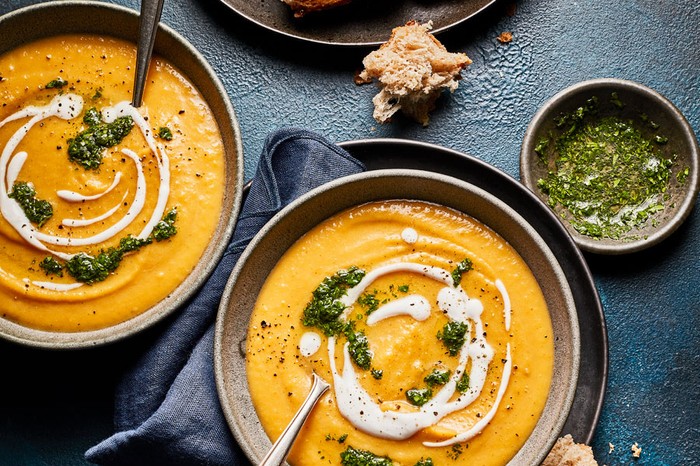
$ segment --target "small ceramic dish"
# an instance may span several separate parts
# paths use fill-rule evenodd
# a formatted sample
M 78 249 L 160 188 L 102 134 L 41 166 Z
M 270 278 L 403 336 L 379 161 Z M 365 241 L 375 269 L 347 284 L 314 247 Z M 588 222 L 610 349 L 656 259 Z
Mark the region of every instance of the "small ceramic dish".
M 558 202 L 549 204 L 560 217 L 578 246 L 585 251 L 601 254 L 621 254 L 635 252 L 657 244 L 676 230 L 689 214 L 696 200 L 700 187 L 698 143 L 691 127 L 679 110 L 668 100 L 657 92 L 636 82 L 617 79 L 596 79 L 576 84 L 562 91 L 546 102 L 533 118 L 526 131 L 520 154 L 520 177 L 522 182 L 547 204 L 551 199 L 539 184 L 548 177 L 548 172 L 558 173 L 555 162 L 560 157 L 557 144 L 565 130 L 571 127 L 572 116 L 591 107 L 591 99 L 596 100 L 595 110 L 584 117 L 584 124 L 595 124 L 608 117 L 629 123 L 660 155 L 657 160 L 672 160 L 666 190 L 650 201 L 656 207 L 643 213 L 650 213 L 646 222 L 636 222 L 627 232 L 598 235 L 579 222 L 583 217 L 576 218 Z M 586 213 L 585 223 L 596 218 L 596 214 Z M 627 180 L 619 178 L 620 187 L 625 186 Z M 589 173 L 589 179 L 595 179 L 599 173 Z M 604 189 L 609 193 L 613 189 Z
M 558 437 L 570 411 L 578 379 L 580 352 L 580 340 L 576 305 L 564 273 L 552 251 L 535 229 L 510 207 L 494 195 L 471 184 L 445 175 L 418 170 L 393 169 L 371 171 L 339 179 L 315 189 L 301 197 L 277 214 L 254 238 L 241 256 L 225 288 L 217 319 L 214 350 L 215 374 L 220 401 L 229 426 L 251 463 L 258 464 L 272 444 L 263 429 L 249 392 L 246 367 L 246 349 L 249 326 L 255 330 L 257 323 L 251 322 L 251 315 L 262 286 L 279 260 L 294 243 L 321 222 L 346 209 L 373 201 L 392 199 L 405 199 L 427 201 L 463 212 L 482 222 L 504 238 L 522 257 L 536 277 L 546 301 L 554 331 L 554 372 L 544 410 L 531 435 L 508 465 L 539 465 Z M 294 355 L 289 354 L 286 360 L 295 361 Z
M 161 57 L 171 64 L 195 86 L 208 105 L 217 123 L 224 148 L 223 176 L 225 185 L 221 209 L 210 223 L 214 226 L 213 237 L 205 244 L 197 263 L 191 271 L 183 273 L 186 277 L 166 297 L 136 316 L 116 324 L 94 330 L 63 332 L 31 328 L 0 317 L 0 337 L 25 345 L 55 349 L 90 347 L 119 340 L 147 328 L 176 310 L 201 286 L 218 263 L 232 234 L 242 197 L 243 175 L 242 145 L 236 116 L 223 86 L 205 59 L 182 37 L 167 26 L 160 24 L 155 41 L 154 57 Z M 0 55 L 35 40 L 67 34 L 93 34 L 121 39 L 135 44 L 138 37 L 139 16 L 136 11 L 107 3 L 88 1 L 53 1 L 23 8 L 0 17 Z

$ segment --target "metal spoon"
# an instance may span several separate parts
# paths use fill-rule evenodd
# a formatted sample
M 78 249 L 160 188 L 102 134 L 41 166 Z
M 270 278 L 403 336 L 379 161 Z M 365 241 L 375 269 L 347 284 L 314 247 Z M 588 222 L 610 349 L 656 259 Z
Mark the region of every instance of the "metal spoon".
M 139 37 L 137 46 L 136 69 L 133 91 L 132 105 L 137 108 L 141 106 L 143 98 L 143 94 L 156 35 L 156 33 L 162 12 L 164 0 L 142 0 L 141 5 L 141 12 L 139 18 Z
M 314 372 L 313 377 L 313 384 L 311 390 L 295 415 L 271 449 L 259 464 L 259 466 L 278 466 L 283 464 L 300 430 L 316 403 L 330 386 L 330 385 Z

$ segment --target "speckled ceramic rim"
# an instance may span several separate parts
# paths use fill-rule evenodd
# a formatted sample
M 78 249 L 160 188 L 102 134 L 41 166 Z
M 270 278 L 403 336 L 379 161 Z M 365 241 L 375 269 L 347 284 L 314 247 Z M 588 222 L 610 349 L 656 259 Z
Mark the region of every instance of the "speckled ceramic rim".
M 576 305 L 564 273 L 553 253 L 535 229 L 511 208 L 491 194 L 466 182 L 444 175 L 418 170 L 375 170 L 337 180 L 312 191 L 281 211 L 256 235 L 239 260 L 227 284 L 219 310 L 216 327 L 214 357 L 216 382 L 220 400 L 229 426 L 249 459 L 257 464 L 271 445 L 259 422 L 248 391 L 245 363 L 245 342 L 250 316 L 259 291 L 270 271 L 284 253 L 295 241 L 321 221 L 347 208 L 367 202 L 385 199 L 408 199 L 423 200 L 447 206 L 469 214 L 486 224 L 503 237 L 516 249 L 533 271 L 545 296 L 552 318 L 555 342 L 555 365 L 552 385 L 544 411 L 534 431 L 518 454 L 508 464 L 513 465 L 539 465 L 558 437 L 569 413 L 577 384 L 580 352 L 580 340 Z
M 674 152 L 678 154 L 680 163 L 675 165 L 689 168 L 689 174 L 682 186 L 667 205 L 668 214 L 657 227 L 647 227 L 641 230 L 640 239 L 629 241 L 621 241 L 609 239 L 596 239 L 580 234 L 567 222 L 563 222 L 576 243 L 581 249 L 593 253 L 615 255 L 635 252 L 651 247 L 668 237 L 681 225 L 691 212 L 700 189 L 700 167 L 698 143 L 691 126 L 681 112 L 667 99 L 657 92 L 641 84 L 631 81 L 611 78 L 586 81 L 576 84 L 560 92 L 546 102 L 533 118 L 526 131 L 520 154 L 520 180 L 541 199 L 546 203 L 547 197 L 537 187 L 537 181 L 543 173 L 534 149 L 542 136 L 552 129 L 554 118 L 561 114 L 569 112 L 594 95 L 607 98 L 612 92 L 624 93 L 636 101 L 629 104 L 643 105 L 643 111 L 650 119 L 663 121 L 660 131 L 674 134 L 669 139 L 668 146 L 674 145 Z M 672 184 L 675 176 L 675 171 L 672 175 Z
M 67 333 L 39 331 L 24 327 L 0 318 L 0 337 L 22 344 L 53 349 L 66 349 L 91 347 L 117 341 L 149 327 L 173 312 L 191 296 L 204 282 L 213 270 L 224 252 L 232 233 L 241 203 L 243 180 L 243 153 L 238 121 L 226 92 L 213 70 L 202 56 L 183 38 L 167 26 L 160 24 L 153 52 L 166 59 L 183 73 L 200 91 L 209 105 L 218 123 L 225 148 L 226 168 L 226 186 L 219 223 L 209 244 L 197 265 L 185 280 L 166 298 L 156 305 L 128 321 L 103 329 L 85 332 Z M 62 34 L 79 33 L 107 35 L 135 42 L 138 35 L 138 13 L 130 9 L 100 2 L 88 1 L 58 1 L 44 3 L 20 9 L 0 17 L 0 53 L 4 53 L 22 44 L 46 37 Z

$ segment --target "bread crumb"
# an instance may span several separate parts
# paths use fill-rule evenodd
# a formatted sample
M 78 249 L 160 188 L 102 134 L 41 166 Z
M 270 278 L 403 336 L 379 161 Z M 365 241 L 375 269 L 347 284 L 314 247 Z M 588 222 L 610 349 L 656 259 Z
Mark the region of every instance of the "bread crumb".
M 614 444 L 613 444 L 609 442 L 609 452 L 607 453 L 611 453 L 613 452 L 615 447 Z
M 427 126 L 429 121 L 429 112 L 433 110 L 437 99 L 445 89 L 454 92 L 458 85 L 457 80 L 461 79 L 460 71 L 473 62 L 463 53 L 451 53 L 429 32 L 433 23 L 420 24 L 415 21 L 409 21 L 406 25 L 394 28 L 388 41 L 379 48 L 366 56 L 363 61 L 364 70 L 355 77 L 355 83 L 367 83 L 376 78 L 381 89 L 373 99 L 374 107 L 373 117 L 380 123 L 386 123 L 399 110 L 407 116 Z
M 575 443 L 571 435 L 568 434 L 558 439 L 553 448 L 541 466 L 599 466 L 593 455 L 591 447 L 584 444 L 579 444 Z
M 642 448 L 640 447 L 639 446 L 637 442 L 635 442 L 631 447 L 632 455 L 634 458 L 638 458 L 640 457 L 642 452 Z
M 505 31 L 507 32 L 502 32 L 497 38 L 498 41 L 502 43 L 508 43 L 512 42 L 513 37 L 512 32 L 511 32 Z

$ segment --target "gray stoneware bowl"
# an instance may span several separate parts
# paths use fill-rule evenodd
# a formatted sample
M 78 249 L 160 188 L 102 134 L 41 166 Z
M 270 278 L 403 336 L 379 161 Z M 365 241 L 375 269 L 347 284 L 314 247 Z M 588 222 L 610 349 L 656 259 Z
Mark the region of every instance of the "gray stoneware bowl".
M 566 219 L 559 205 L 555 210 L 579 247 L 588 252 L 614 255 L 634 252 L 653 246 L 666 238 L 680 226 L 692 210 L 700 189 L 700 152 L 696 138 L 691 126 L 682 114 L 670 101 L 654 90 L 635 82 L 617 79 L 597 79 L 579 83 L 560 92 L 546 102 L 533 118 L 526 131 L 520 154 L 520 177 L 522 182 L 547 204 L 548 196 L 537 187 L 538 180 L 546 176 L 548 170 L 534 149 L 543 137 L 559 134 L 560 130 L 556 128 L 555 121 L 559 116 L 572 113 L 594 95 L 598 98 L 599 106 L 598 118 L 613 116 L 632 121 L 645 138 L 651 139 L 656 135 L 662 135 L 668 138 L 668 144 L 657 146 L 665 157 L 677 156 L 672 169 L 668 197 L 664 202 L 665 208 L 654 217 L 655 222 L 648 221 L 619 239 L 602 238 L 598 239 L 577 232 Z M 682 183 L 677 181 L 678 172 L 687 168 L 689 173 Z M 611 97 L 612 93 L 616 93 L 623 107 L 619 107 Z M 648 122 L 654 121 L 659 127 L 655 130 Z
M 78 348 L 89 347 L 116 341 L 149 327 L 173 312 L 199 288 L 213 270 L 224 251 L 233 230 L 241 202 L 243 181 L 243 156 L 241 139 L 237 118 L 223 86 L 206 60 L 182 37 L 167 26 L 160 24 L 155 41 L 154 54 L 164 57 L 184 74 L 197 88 L 204 97 L 215 117 L 225 146 L 226 170 L 226 187 L 220 219 L 212 239 L 197 265 L 182 283 L 166 298 L 141 314 L 127 321 L 104 329 L 75 333 L 64 333 L 33 330 L 0 318 L 0 337 L 26 345 L 56 349 Z M 44 3 L 20 9 L 0 17 L 0 55 L 26 42 L 61 34 L 82 33 L 106 35 L 127 40 L 136 43 L 138 35 L 138 13 L 131 9 L 94 1 L 58 1 Z
M 322 221 L 347 208 L 376 200 L 397 199 L 422 200 L 450 207 L 470 215 L 490 227 L 510 243 L 527 263 L 538 280 L 550 311 L 555 337 L 555 362 L 553 380 L 544 411 L 534 431 L 516 457 L 509 462 L 510 466 L 539 465 L 558 437 L 570 411 L 577 383 L 579 364 L 579 331 L 576 308 L 569 285 L 555 256 L 542 238 L 519 214 L 492 194 L 463 181 L 444 175 L 418 170 L 377 170 L 342 178 L 317 188 L 282 210 L 256 235 L 239 260 L 227 284 L 219 310 L 216 327 L 214 360 L 218 394 L 229 426 L 249 459 L 256 465 L 272 445 L 258 419 L 248 391 L 245 362 L 245 349 L 249 320 L 259 292 L 270 271 L 289 247 L 304 234 Z

